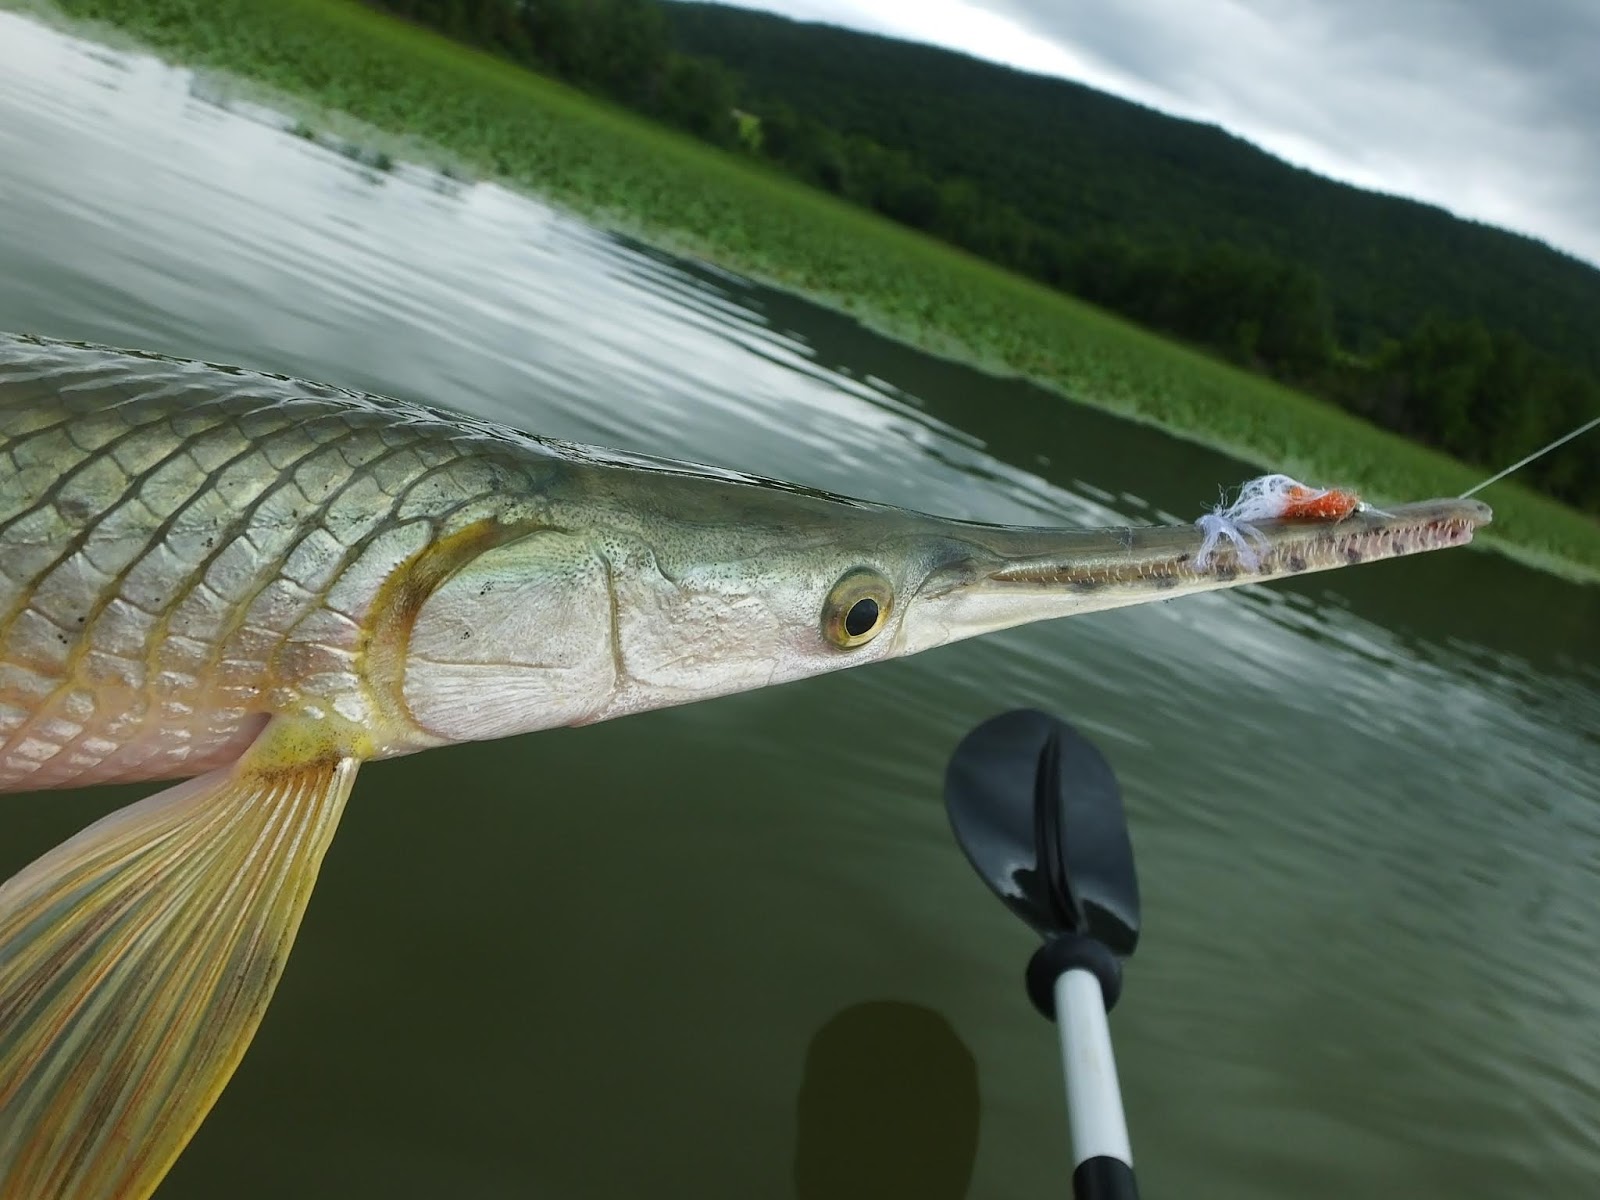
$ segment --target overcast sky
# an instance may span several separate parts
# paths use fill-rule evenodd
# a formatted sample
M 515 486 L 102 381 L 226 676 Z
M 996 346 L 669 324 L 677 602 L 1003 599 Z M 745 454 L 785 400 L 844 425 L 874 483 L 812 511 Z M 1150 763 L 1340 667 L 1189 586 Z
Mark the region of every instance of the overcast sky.
M 1218 124 L 1289 161 L 1349 182 L 1440 204 L 1454 212 L 1535 236 L 1600 265 L 1600 0 L 727 0 L 732 3 L 939 44 L 1034 71 L 1066 76 L 1173 113 Z

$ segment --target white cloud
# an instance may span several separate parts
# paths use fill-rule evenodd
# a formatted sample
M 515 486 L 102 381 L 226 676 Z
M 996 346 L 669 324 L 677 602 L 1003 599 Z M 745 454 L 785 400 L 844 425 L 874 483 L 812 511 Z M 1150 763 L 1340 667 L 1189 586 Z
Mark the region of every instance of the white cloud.
M 714 0 L 734 6 L 776 12 L 801 20 L 823 22 L 948 48 L 1035 73 L 1067 77 L 1122 94 L 1135 82 L 1104 68 L 1091 57 L 1076 53 L 1072 47 L 1029 29 L 1025 23 L 990 6 L 965 0 L 919 0 L 915 5 L 889 0 Z

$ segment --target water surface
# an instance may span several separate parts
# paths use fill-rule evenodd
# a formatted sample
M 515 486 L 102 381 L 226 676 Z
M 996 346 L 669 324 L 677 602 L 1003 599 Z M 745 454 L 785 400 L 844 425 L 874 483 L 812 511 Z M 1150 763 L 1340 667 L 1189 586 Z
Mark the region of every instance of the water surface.
M 870 669 L 608 724 L 426 754 L 365 769 L 276 1002 L 240 1073 L 160 1193 L 161 1197 L 1063 1196 L 1069 1160 L 1053 1031 L 1030 1011 L 1019 984 L 1031 937 L 984 893 L 949 837 L 939 799 L 943 763 L 967 728 L 1007 706 L 1040 705 L 1073 720 L 1101 745 L 1122 777 L 1143 881 L 1146 932 L 1113 1026 L 1145 1194 L 1202 1198 L 1585 1195 L 1600 1169 L 1600 596 L 1479 552 L 1454 552 L 1021 630 Z M 653 253 L 494 185 L 446 178 L 422 162 L 383 172 L 288 131 L 288 121 L 229 98 L 227 87 L 0 13 L 0 327 L 208 357 L 455 407 L 545 434 L 714 463 L 953 516 L 1089 524 L 1188 518 L 1249 472 L 1240 464 L 1019 383 L 999 381 L 875 337 L 850 320 L 713 269 Z M 26 862 L 135 789 L 0 798 L 0 874 Z

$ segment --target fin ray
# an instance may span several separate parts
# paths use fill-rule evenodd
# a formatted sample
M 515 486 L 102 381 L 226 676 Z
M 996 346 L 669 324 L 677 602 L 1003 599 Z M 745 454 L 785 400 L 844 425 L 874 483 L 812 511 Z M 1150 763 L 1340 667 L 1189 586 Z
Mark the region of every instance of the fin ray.
M 355 774 L 358 760 L 334 752 L 310 761 L 262 749 L 273 726 L 238 763 L 166 790 L 109 815 L 0 884 L 0 1200 L 138 1200 L 151 1193 L 210 1108 L 240 1060 L 273 992 Z M 304 739 L 272 739 L 302 749 Z

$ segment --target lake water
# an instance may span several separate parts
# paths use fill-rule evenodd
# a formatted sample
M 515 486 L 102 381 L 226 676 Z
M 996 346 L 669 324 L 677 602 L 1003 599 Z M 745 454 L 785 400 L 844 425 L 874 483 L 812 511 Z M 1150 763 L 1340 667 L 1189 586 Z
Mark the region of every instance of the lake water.
M 1037 626 L 857 672 L 596 726 L 438 752 L 365 768 L 274 1006 L 244 1065 L 160 1192 L 160 1197 L 1033 1197 L 1066 1194 L 1069 1163 L 1054 1031 L 1029 1009 L 1019 981 L 1033 938 L 984 891 L 948 835 L 941 800 L 942 767 L 964 731 L 1002 708 L 1033 704 L 1069 718 L 1099 743 L 1122 778 L 1144 893 L 1144 937 L 1112 1024 L 1144 1193 L 1204 1199 L 1593 1195 L 1600 1159 L 1600 595 L 1471 550 Z M 459 182 L 418 164 L 381 172 L 287 131 L 288 122 L 151 59 L 101 49 L 0 11 L 0 327 L 212 358 L 453 406 L 549 435 L 714 463 L 943 514 L 1003 521 L 1103 524 L 1189 518 L 1250 472 L 1238 463 L 1019 383 L 999 381 L 876 337 L 851 320 L 714 269 L 655 254 L 494 185 Z M 17 868 L 132 791 L 0 797 L 0 876 Z

